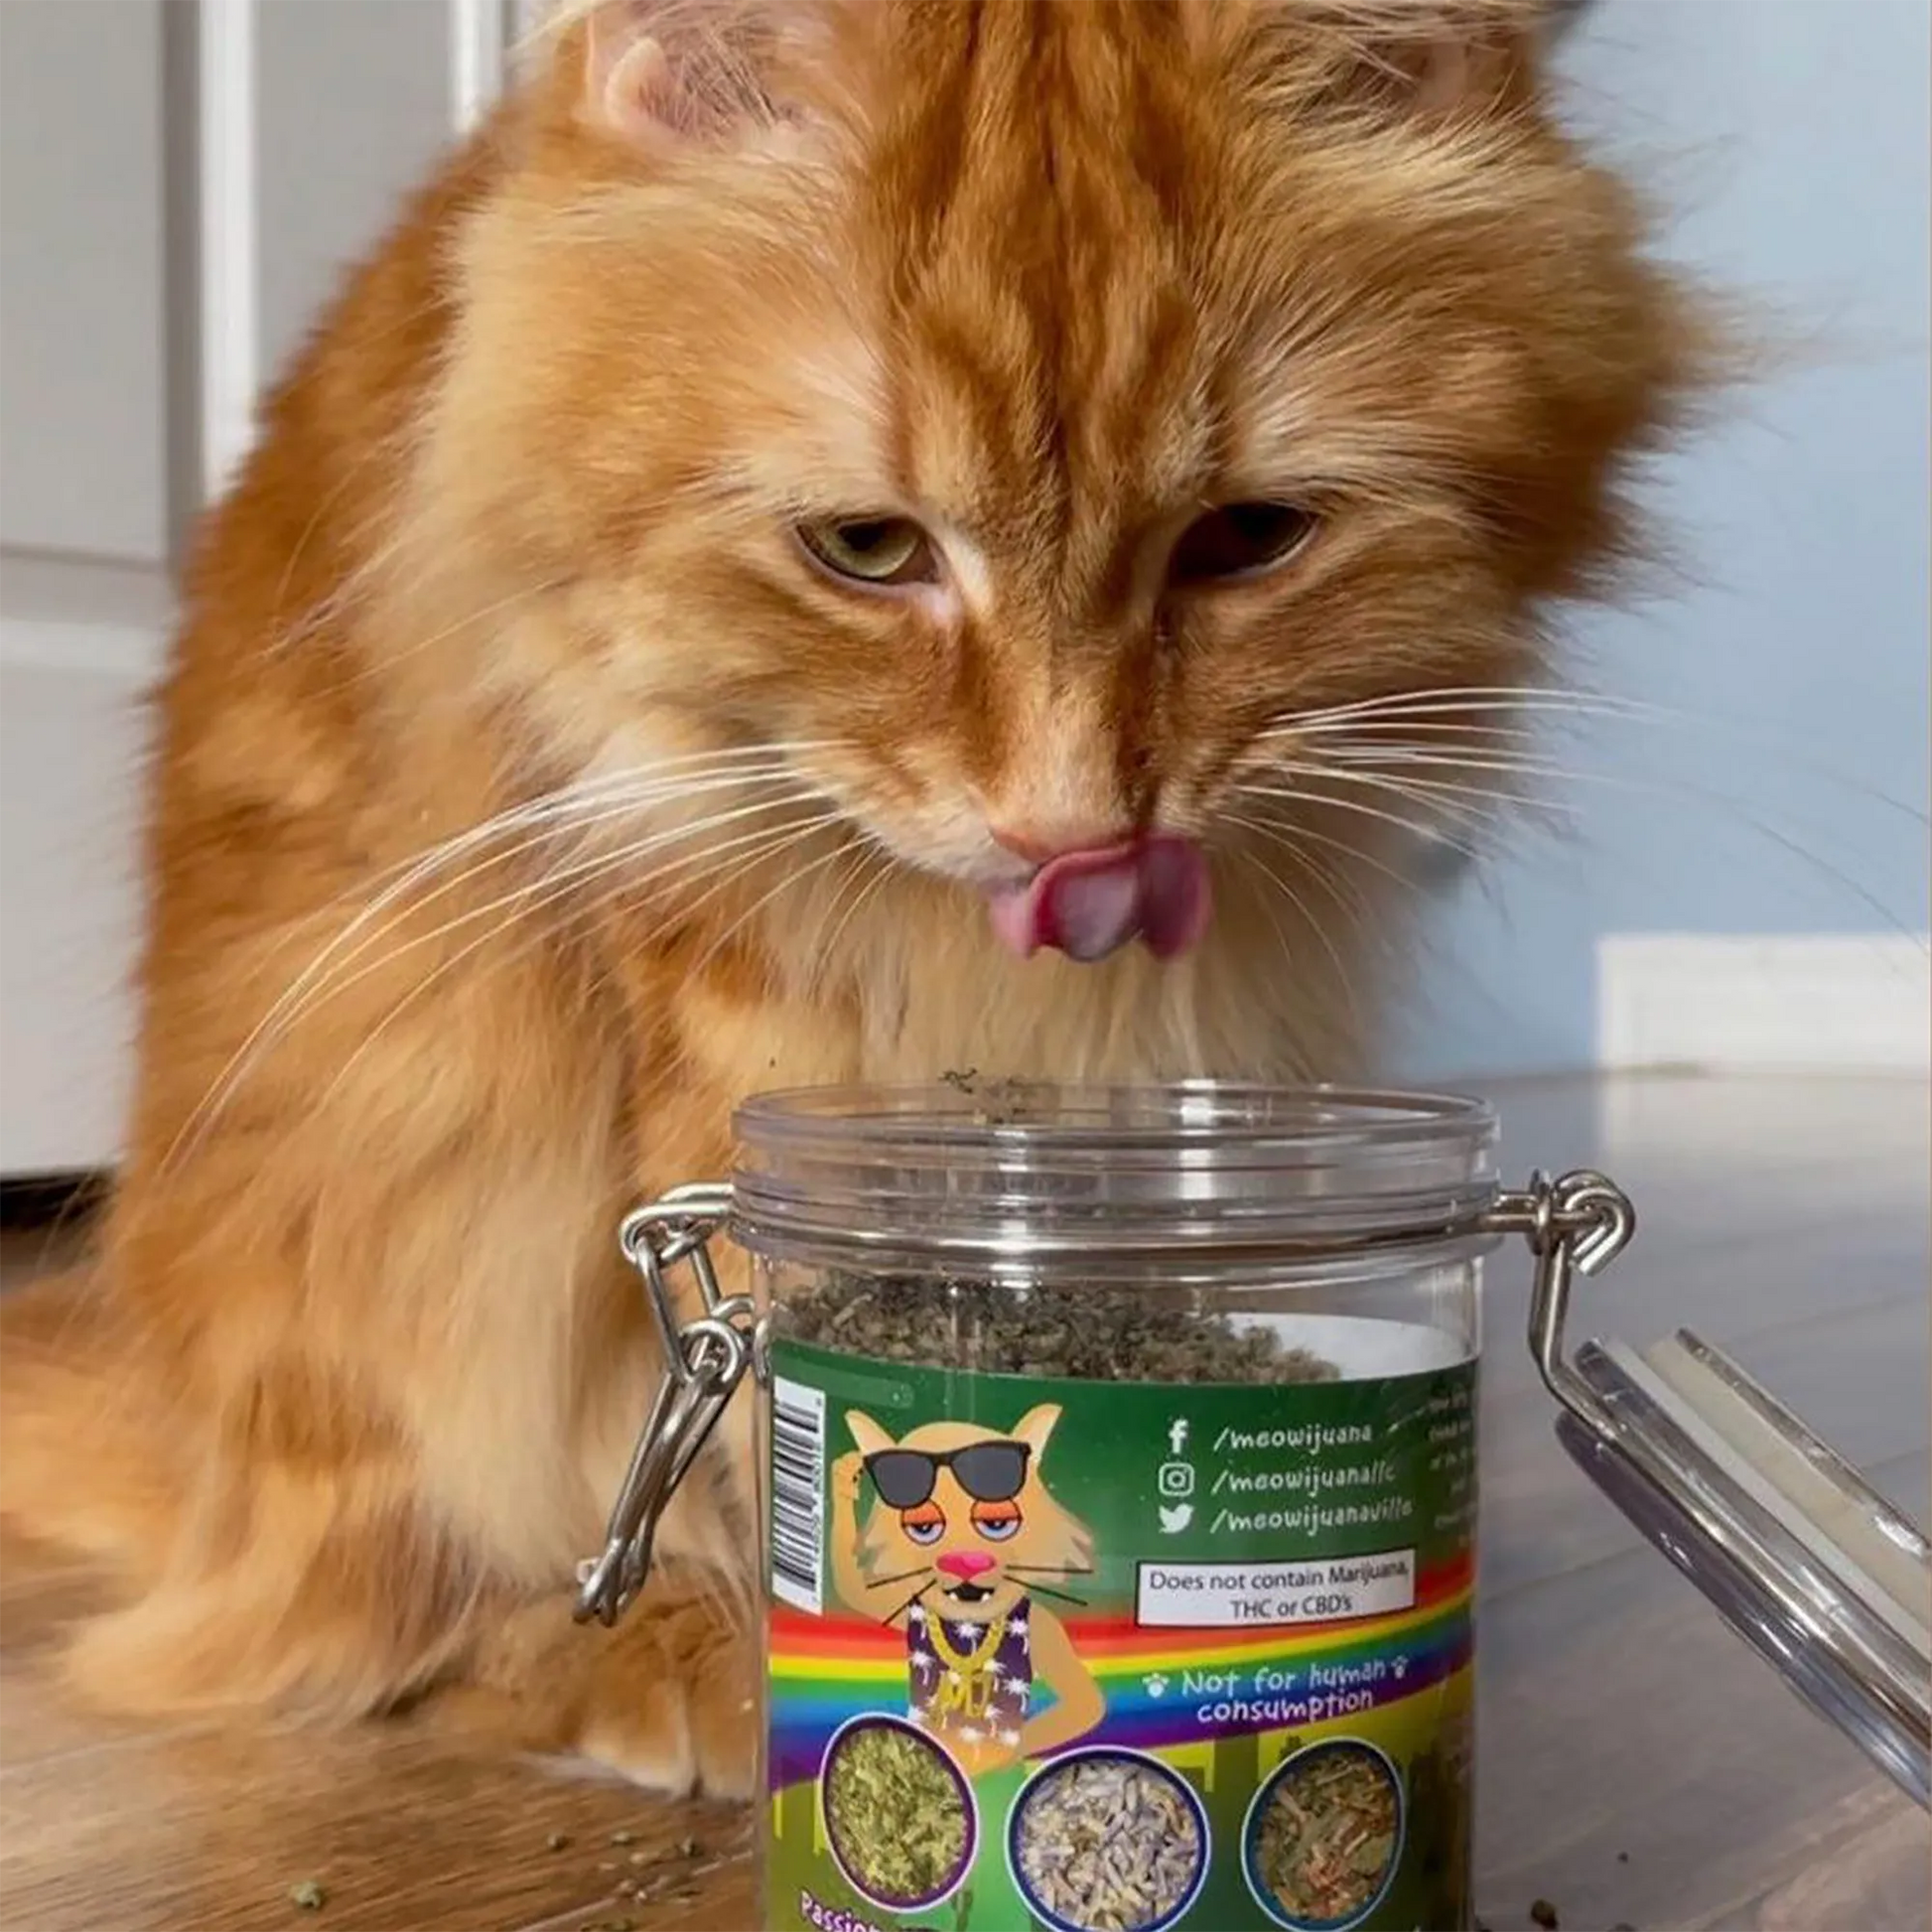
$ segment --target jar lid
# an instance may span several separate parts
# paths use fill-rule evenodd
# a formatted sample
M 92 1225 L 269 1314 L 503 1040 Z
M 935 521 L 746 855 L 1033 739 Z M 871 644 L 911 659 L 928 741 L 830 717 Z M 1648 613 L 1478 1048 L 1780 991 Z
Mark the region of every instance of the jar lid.
M 1132 1088 L 983 1080 L 965 1073 L 933 1086 L 809 1089 L 761 1095 L 741 1106 L 734 1121 L 740 1151 L 732 1182 L 734 1239 L 776 1259 L 976 1267 L 995 1274 L 1075 1264 L 1090 1274 L 1204 1264 L 1370 1263 L 1391 1244 L 1494 1243 L 1482 1220 L 1498 1193 L 1495 1114 L 1481 1101 L 1442 1095 L 1199 1082 Z
M 1561 1354 L 1565 1282 L 1540 1272 L 1530 1337 L 1546 1380 L 1563 1405 L 1557 1436 L 1588 1478 L 1807 1704 L 1841 1730 L 1921 1807 L 1932 1809 L 1932 1550 L 1921 1530 L 1725 1352 L 1685 1328 L 1640 1352 L 1619 1341 L 1589 1340 L 1569 1360 Z

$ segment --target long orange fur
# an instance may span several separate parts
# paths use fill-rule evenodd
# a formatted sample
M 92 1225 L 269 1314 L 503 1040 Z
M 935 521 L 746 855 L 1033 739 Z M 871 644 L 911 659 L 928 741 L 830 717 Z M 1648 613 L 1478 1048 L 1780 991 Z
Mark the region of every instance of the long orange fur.
M 1287 753 L 1266 732 L 1300 712 L 1396 694 L 1530 684 L 1547 672 L 1546 613 L 1595 588 L 1623 545 L 1622 483 L 1695 385 L 1705 345 L 1694 308 L 1649 256 L 1631 200 L 1556 128 L 1524 7 L 1505 0 L 609 0 L 558 23 L 524 80 L 359 269 L 276 394 L 245 476 L 204 527 L 158 720 L 138 1101 L 99 1254 L 6 1311 L 2 1442 L 7 1519 L 113 1560 L 127 1595 L 76 1636 L 69 1670 L 91 1697 L 146 1713 L 277 1708 L 342 1719 L 441 1686 L 523 1743 L 582 1750 L 656 1785 L 746 1788 L 753 1558 L 742 1413 L 671 1511 L 653 1591 L 614 1635 L 573 1630 L 564 1610 L 573 1560 L 593 1549 L 657 1365 L 612 1231 L 633 1198 L 725 1171 L 733 1102 L 776 1084 L 931 1078 L 952 1066 L 1086 1078 L 1341 1076 L 1361 1066 L 1410 907 L 1399 855 L 1372 814 L 1289 805 L 1271 835 L 1230 787 Z M 995 948 L 967 870 L 993 818 L 1059 826 L 1154 818 L 1211 847 L 1218 915 L 1191 957 L 1015 961 Z M 787 535 L 799 519 L 888 508 L 952 534 L 962 570 L 949 600 L 859 597 L 809 569 Z M 1261 496 L 1318 507 L 1319 535 L 1284 569 L 1210 596 L 1168 596 L 1157 559 L 1202 506 Z

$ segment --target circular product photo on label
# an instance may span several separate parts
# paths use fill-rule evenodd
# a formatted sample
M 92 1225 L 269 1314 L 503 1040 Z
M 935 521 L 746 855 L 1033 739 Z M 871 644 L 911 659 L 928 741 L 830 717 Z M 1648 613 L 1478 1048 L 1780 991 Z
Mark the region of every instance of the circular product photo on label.
M 1248 1811 L 1243 1833 L 1243 1867 L 1250 1890 L 1270 1919 L 1294 1932 L 1341 1932 L 1362 1922 L 1380 1902 L 1400 1863 L 1406 1820 L 1402 1781 L 1397 1768 L 1381 1750 L 1358 1738 L 1322 1739 L 1285 1759 L 1258 1791 Z
M 1014 1880 L 1034 1915 L 1056 1932 L 1161 1932 L 1177 1921 L 1197 1897 L 1209 1866 L 1209 1828 L 1205 1811 L 1191 1786 L 1170 1766 L 1140 1752 L 1102 1746 L 1070 1753 L 1049 1763 L 1030 1780 L 1013 1807 L 1008 1824 L 1008 1861 Z
M 944 1900 L 962 1883 L 973 1863 L 979 1837 L 976 1805 L 968 1781 L 944 1747 L 912 1725 L 883 1714 L 852 1719 L 834 1734 L 826 1749 L 820 1777 L 820 1799 L 827 1843 L 844 1877 L 868 1902 L 897 1912 L 921 1910 Z

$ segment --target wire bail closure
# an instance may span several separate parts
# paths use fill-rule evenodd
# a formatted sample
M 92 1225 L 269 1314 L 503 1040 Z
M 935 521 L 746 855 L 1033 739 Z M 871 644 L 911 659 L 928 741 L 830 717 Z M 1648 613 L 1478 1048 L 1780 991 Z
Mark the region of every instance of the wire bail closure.
M 647 1581 L 656 1529 L 667 1504 L 740 1383 L 759 1345 L 756 1308 L 751 1298 L 722 1296 L 709 1242 L 730 1219 L 733 1195 L 728 1183 L 703 1183 L 681 1187 L 627 1215 L 620 1228 L 620 1249 L 642 1278 L 666 1369 L 609 1518 L 604 1551 L 579 1565 L 575 1620 L 614 1625 Z M 1633 1204 L 1611 1180 L 1591 1171 L 1577 1171 L 1554 1181 L 1537 1172 L 1525 1190 L 1505 1192 L 1463 1228 L 1422 1230 L 1425 1239 L 1454 1232 L 1524 1234 L 1537 1263 L 1530 1314 L 1530 1343 L 1544 1380 L 1561 1404 L 1600 1432 L 1608 1426 L 1596 1397 L 1563 1354 L 1564 1323 L 1573 1280 L 1597 1275 L 1622 1251 L 1636 1230 Z M 702 1297 L 703 1314 L 682 1322 L 666 1278 L 669 1270 L 688 1261 Z
M 1596 1277 L 1622 1253 L 1636 1233 L 1636 1210 L 1628 1197 L 1611 1179 L 1593 1171 L 1578 1169 L 1553 1181 L 1540 1171 L 1533 1173 L 1527 1189 L 1500 1194 L 1482 1221 L 1491 1232 L 1524 1234 L 1536 1262 L 1529 1315 L 1529 1345 L 1544 1383 L 1561 1405 L 1601 1436 L 1611 1427 L 1600 1400 L 1565 1354 L 1565 1327 L 1571 1291 L 1577 1277 Z
M 756 1310 L 750 1298 L 722 1295 L 708 1243 L 730 1213 L 731 1189 L 723 1184 L 699 1184 L 680 1188 L 627 1214 L 620 1229 L 620 1249 L 641 1276 L 658 1336 L 665 1373 L 632 1454 L 610 1517 L 604 1550 L 579 1566 L 575 1620 L 613 1626 L 642 1588 L 648 1576 L 655 1534 L 664 1509 L 736 1390 L 753 1355 Z M 702 1296 L 703 1314 L 682 1322 L 666 1278 L 668 1270 L 688 1260 Z

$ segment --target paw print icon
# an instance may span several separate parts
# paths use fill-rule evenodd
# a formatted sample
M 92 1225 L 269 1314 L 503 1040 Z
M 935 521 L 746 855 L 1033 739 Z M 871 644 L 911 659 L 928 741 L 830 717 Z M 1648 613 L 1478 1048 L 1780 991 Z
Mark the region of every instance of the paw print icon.
M 1155 1672 L 1144 1677 L 1144 1687 L 1149 1697 L 1156 1700 L 1164 1697 L 1170 1682 L 1169 1678 L 1161 1672 Z

